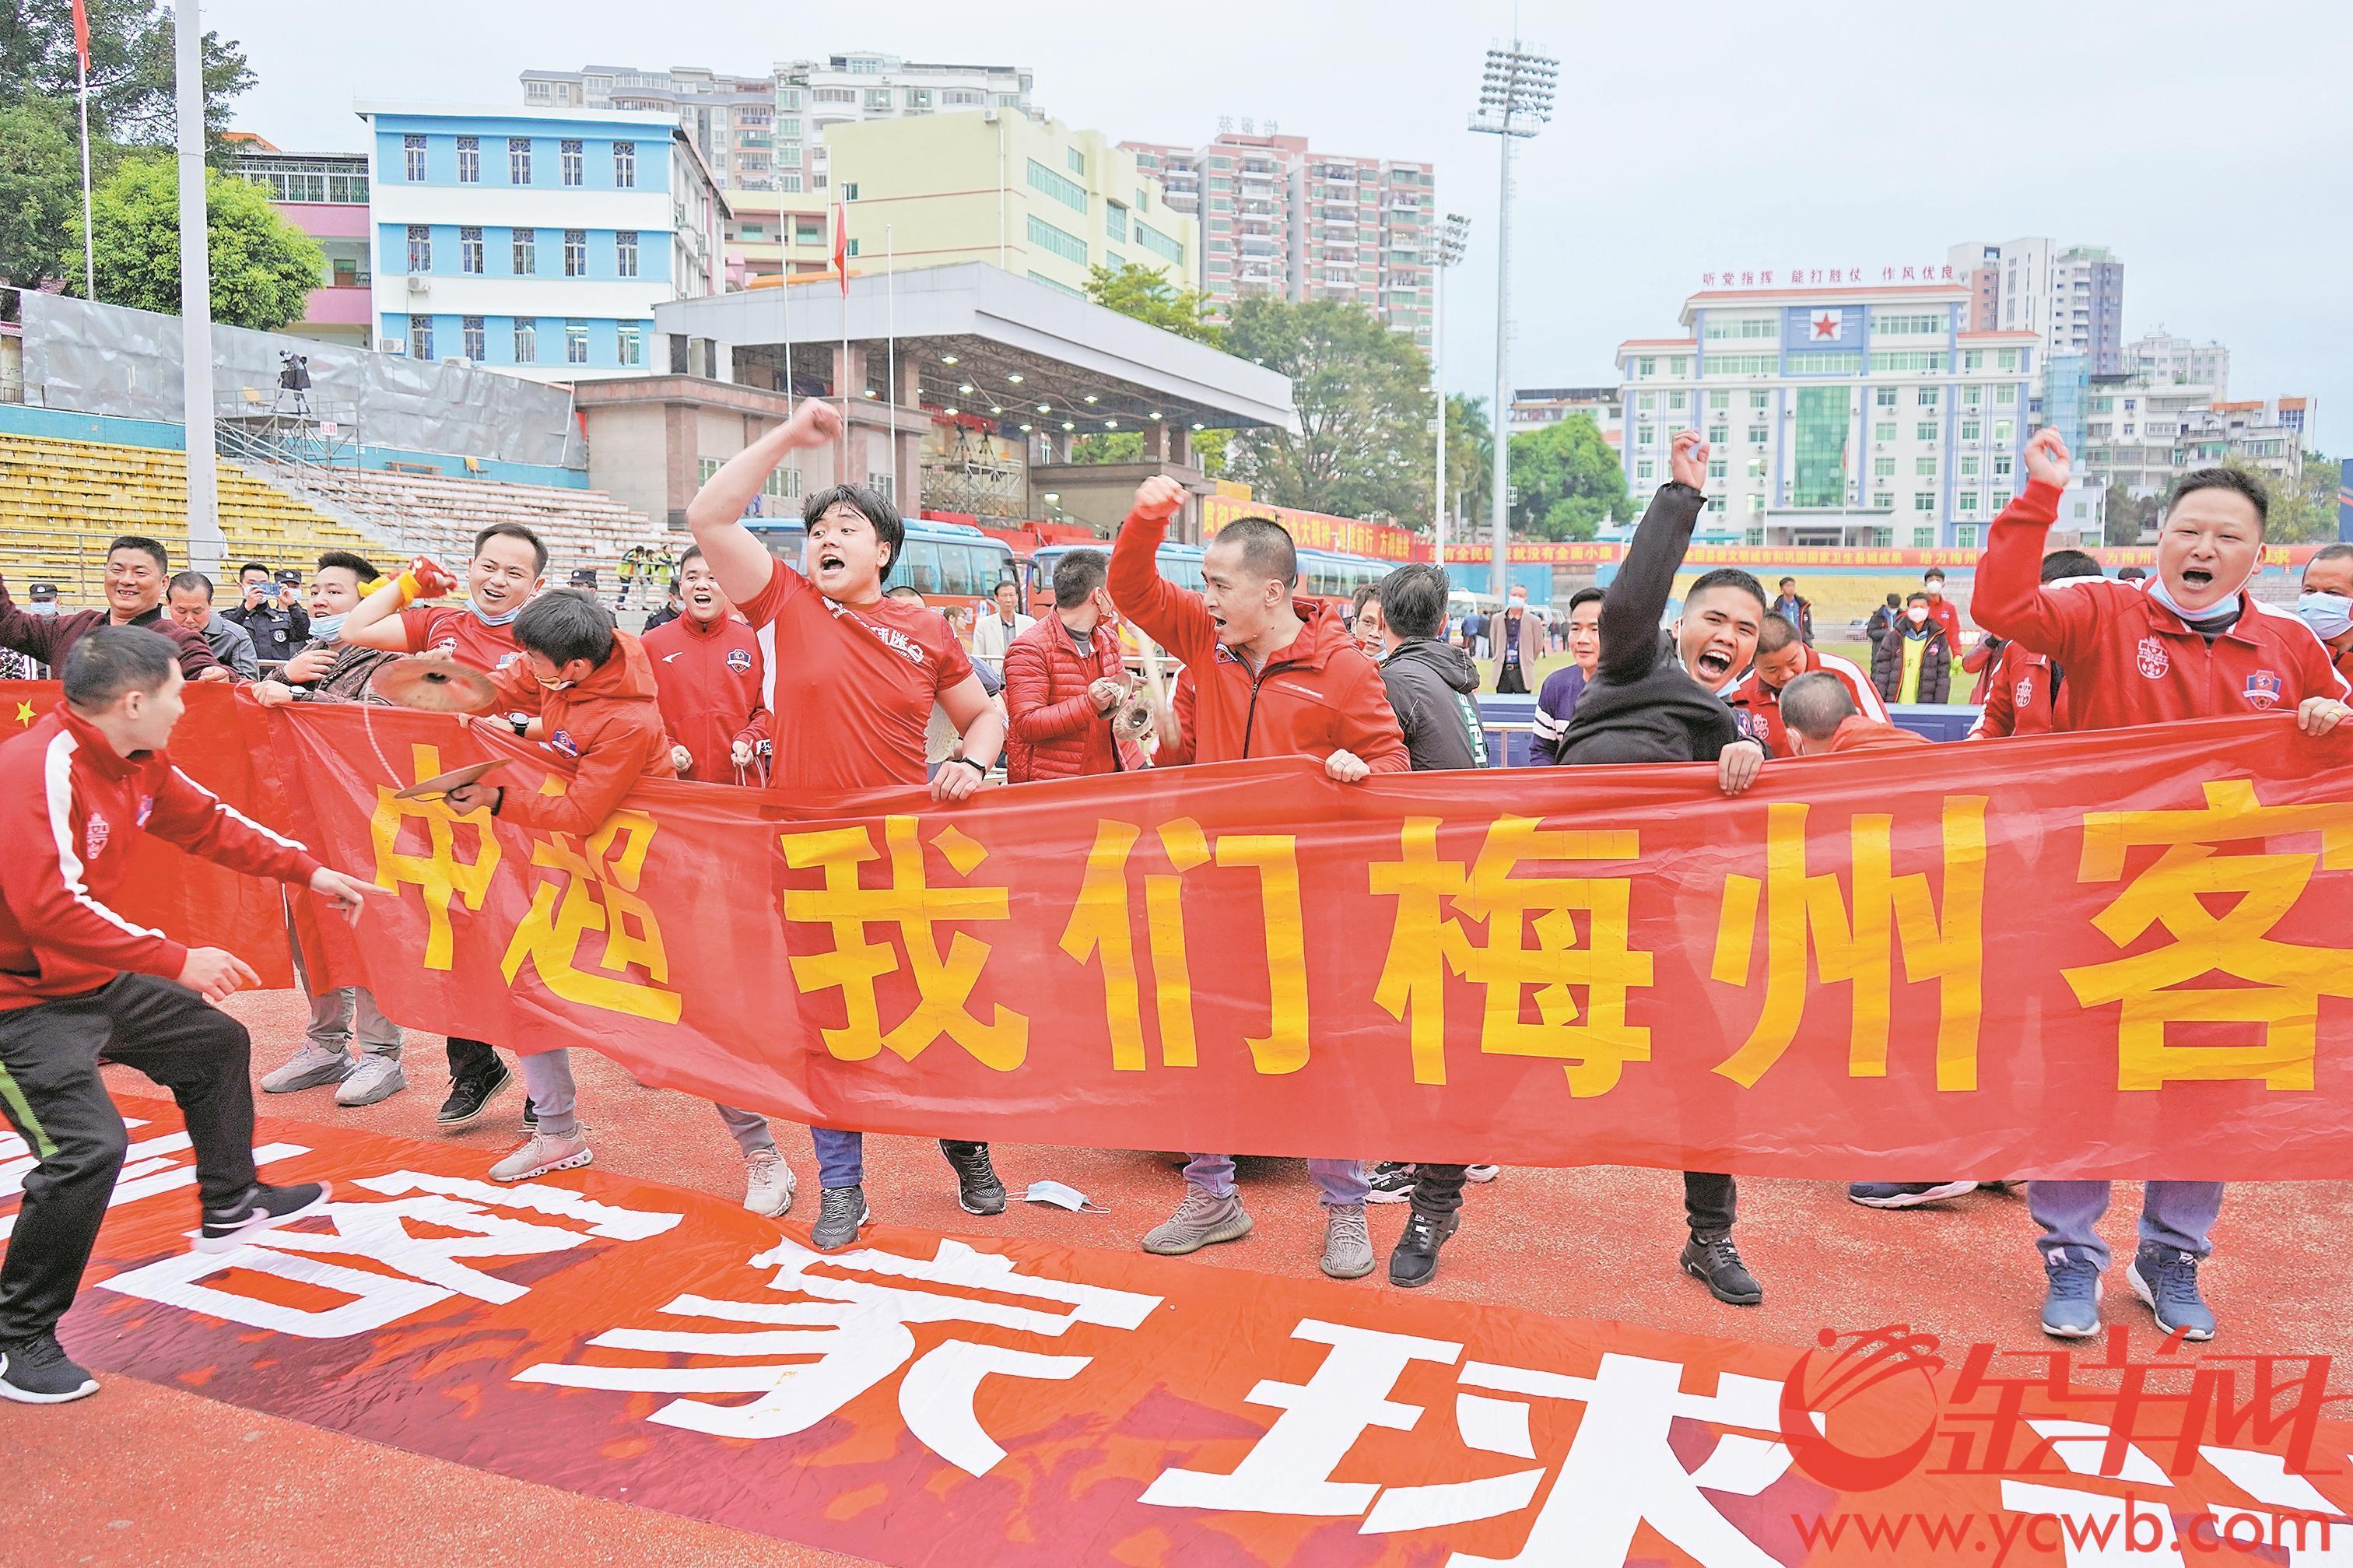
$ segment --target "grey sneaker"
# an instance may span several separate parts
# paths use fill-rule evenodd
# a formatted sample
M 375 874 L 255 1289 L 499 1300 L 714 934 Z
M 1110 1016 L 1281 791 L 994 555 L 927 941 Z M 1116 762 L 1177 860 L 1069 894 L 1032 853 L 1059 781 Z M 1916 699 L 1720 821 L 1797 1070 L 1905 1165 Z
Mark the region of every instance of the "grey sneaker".
M 1326 1245 L 1320 1265 L 1325 1275 L 1337 1279 L 1355 1279 L 1369 1274 L 1375 1266 L 1375 1256 L 1368 1234 L 1364 1203 L 1327 1207 Z
M 326 1050 L 306 1040 L 283 1065 L 263 1076 L 261 1086 L 265 1093 L 279 1094 L 297 1092 L 332 1083 L 341 1083 L 353 1070 L 353 1064 L 343 1052 Z
M 375 1104 L 406 1089 L 407 1086 L 401 1065 L 396 1057 L 370 1054 L 364 1057 L 351 1071 L 338 1088 L 335 1098 L 339 1107 L 356 1107 Z
M 857 1240 L 861 1227 L 871 1220 L 871 1211 L 864 1200 L 862 1183 L 839 1188 L 826 1188 L 821 1191 L 820 1213 L 811 1231 L 812 1245 L 819 1251 L 833 1252 Z
M 2158 1327 L 2169 1335 L 2178 1332 L 2190 1341 L 2210 1341 L 2217 1332 L 2218 1321 L 2199 1290 L 2197 1276 L 2200 1260 L 2196 1255 L 2155 1243 L 2142 1242 L 2127 1272 L 2127 1280 L 2135 1295 L 2152 1310 Z
M 1237 1240 L 1251 1232 L 1253 1223 L 1235 1195 L 1215 1198 L 1205 1189 L 1188 1182 L 1185 1198 L 1171 1218 L 1145 1234 L 1141 1243 L 1145 1251 L 1163 1255 L 1179 1255 L 1193 1253 L 1208 1245 Z
M 489 1173 L 497 1181 L 518 1181 L 565 1170 L 585 1167 L 592 1162 L 593 1153 L 581 1134 L 559 1135 L 536 1130 L 529 1140 L 492 1166 Z

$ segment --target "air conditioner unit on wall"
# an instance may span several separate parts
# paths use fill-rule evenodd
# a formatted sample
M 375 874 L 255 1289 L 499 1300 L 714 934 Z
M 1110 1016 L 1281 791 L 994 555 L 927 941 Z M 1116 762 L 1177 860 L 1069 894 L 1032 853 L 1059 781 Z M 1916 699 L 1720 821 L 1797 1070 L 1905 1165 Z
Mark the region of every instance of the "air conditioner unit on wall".
M 406 291 L 413 295 L 423 295 L 429 292 L 431 285 L 431 278 L 424 275 L 409 275 L 406 280 Z

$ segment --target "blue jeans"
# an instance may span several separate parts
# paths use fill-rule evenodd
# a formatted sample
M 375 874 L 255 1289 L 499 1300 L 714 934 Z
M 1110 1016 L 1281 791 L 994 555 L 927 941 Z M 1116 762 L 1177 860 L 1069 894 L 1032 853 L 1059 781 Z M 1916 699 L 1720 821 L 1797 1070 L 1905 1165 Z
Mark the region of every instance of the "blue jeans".
M 810 1130 L 818 1162 L 821 1188 L 832 1189 L 862 1184 L 862 1133 L 814 1127 Z M 987 1144 L 940 1139 L 942 1151 L 959 1154 L 976 1150 L 986 1150 Z
M 1324 1207 L 1351 1206 L 1365 1202 L 1369 1188 L 1361 1163 L 1356 1160 L 1308 1159 L 1308 1172 L 1317 1187 Z M 1186 1181 L 1221 1199 L 1235 1195 L 1233 1157 L 1222 1154 L 1192 1153 L 1184 1171 Z
M 2069 1249 L 2105 1273 L 2111 1260 L 2110 1250 L 2094 1228 L 2109 1205 L 2111 1182 L 2094 1181 L 2031 1181 L 2027 1184 L 2030 1211 L 2045 1234 L 2037 1240 L 2047 1266 L 2055 1255 Z M 2138 1229 L 2140 1242 L 2160 1244 L 2202 1258 L 2211 1253 L 2210 1233 L 2221 1208 L 2224 1183 L 2216 1181 L 2147 1181 Z

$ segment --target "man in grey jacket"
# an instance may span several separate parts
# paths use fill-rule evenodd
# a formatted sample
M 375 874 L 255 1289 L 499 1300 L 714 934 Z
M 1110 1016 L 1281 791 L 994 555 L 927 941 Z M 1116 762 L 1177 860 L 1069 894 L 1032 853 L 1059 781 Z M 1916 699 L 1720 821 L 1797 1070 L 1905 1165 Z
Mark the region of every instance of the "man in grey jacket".
M 214 584 L 204 573 L 192 570 L 175 575 L 168 581 L 166 601 L 168 613 L 174 621 L 203 637 L 221 664 L 227 667 L 237 679 L 249 682 L 260 678 L 255 646 L 245 627 L 216 611 L 213 605 Z

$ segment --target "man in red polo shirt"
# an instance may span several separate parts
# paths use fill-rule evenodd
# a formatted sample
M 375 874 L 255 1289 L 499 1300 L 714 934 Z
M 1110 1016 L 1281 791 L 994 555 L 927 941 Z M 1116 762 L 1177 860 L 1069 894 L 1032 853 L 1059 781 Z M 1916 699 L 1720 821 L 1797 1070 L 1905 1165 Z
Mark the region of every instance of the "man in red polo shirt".
M 843 434 L 842 415 L 822 399 L 812 399 L 714 472 L 689 506 L 688 522 L 721 587 L 757 630 L 767 658 L 776 752 L 769 787 L 807 795 L 926 784 L 926 731 L 934 704 L 943 708 L 962 736 L 962 751 L 929 778 L 933 801 L 946 805 L 972 798 L 996 759 L 1004 741 L 1004 721 L 948 623 L 938 614 L 886 596 L 882 585 L 902 551 L 904 525 L 891 503 L 862 485 L 839 485 L 810 494 L 803 511 L 807 531 L 801 570 L 776 559 L 740 520 L 771 473 L 795 450 L 828 446 Z M 811 1240 L 822 1251 L 848 1246 L 871 1217 L 863 1191 L 862 1137 L 856 1131 L 812 1128 L 823 1191 Z M 985 1143 L 943 1139 L 940 1146 L 957 1176 L 959 1205 L 974 1214 L 1001 1214 L 1007 1199 Z M 793 678 L 779 683 L 775 672 L 788 662 Z
M 492 674 L 522 658 L 512 630 L 515 617 L 543 585 L 548 551 L 531 528 L 503 522 L 477 533 L 467 573 L 468 598 L 463 604 L 427 606 L 414 601 L 440 595 L 455 586 L 441 568 L 427 563 L 398 574 L 353 609 L 342 627 L 343 644 L 404 653 L 438 653 Z M 512 1072 L 486 1042 L 452 1036 L 446 1042 L 451 1090 L 436 1117 L 437 1126 L 453 1128 L 470 1124 L 483 1114 L 491 1099 L 512 1081 Z M 517 730 L 539 709 L 535 688 L 517 697 L 519 707 L 511 717 Z M 525 1125 L 533 1125 L 532 1107 L 526 1102 Z
M 1377 669 L 1358 649 L 1337 618 L 1292 598 L 1298 576 L 1295 548 L 1288 532 L 1269 518 L 1240 518 L 1221 530 L 1204 554 L 1204 592 L 1180 588 L 1159 576 L 1155 556 L 1170 517 L 1184 502 L 1185 489 L 1174 480 L 1156 475 L 1142 484 L 1113 551 L 1109 579 L 1112 597 L 1123 613 L 1179 659 L 1196 679 L 1188 736 L 1193 761 L 1209 763 L 1245 758 L 1304 755 L 1320 758 L 1332 779 L 1359 783 L 1376 771 L 1408 772 L 1411 760 Z M 1142 1239 L 1146 1251 L 1175 1255 L 1242 1237 L 1254 1224 L 1237 1197 L 1230 1155 L 1196 1152 L 1187 1167 L 1187 1194 L 1171 1218 Z M 1313 1158 L 1307 1162 L 1327 1213 L 1324 1272 L 1336 1278 L 1362 1277 L 1375 1266 L 1364 1211 L 1368 1186 L 1358 1160 Z
M 2259 482 L 2235 471 L 2213 467 L 2189 472 L 2175 487 L 2160 528 L 2156 575 L 2140 588 L 2107 578 L 2062 585 L 2039 583 L 2043 543 L 2072 470 L 2060 433 L 2047 427 L 2030 438 L 2023 455 L 2030 483 L 1995 522 L 1978 567 L 1972 612 L 1986 630 L 2043 651 L 2068 674 L 2057 722 L 2064 730 L 2085 731 L 2228 714 L 2291 713 L 2306 734 L 2327 735 L 2348 717 L 2346 685 L 2313 630 L 2295 614 L 2269 608 L 2245 590 L 2258 569 L 2269 497 Z M 2220 1181 L 2151 1181 L 2146 1183 L 2138 1249 L 2127 1278 L 2165 1332 L 2211 1340 L 2216 1322 L 2196 1283 L 2223 1192 Z M 2084 1338 L 2099 1330 L 2099 1290 L 2110 1253 L 2094 1229 L 2110 1198 L 2106 1181 L 2035 1181 L 2029 1183 L 2030 1209 L 2045 1232 L 2040 1241 L 2048 1280 L 2042 1326 L 2054 1337 Z
M 1833 676 L 1848 689 L 1857 710 L 1872 722 L 1885 722 L 1885 708 L 1869 675 L 1844 657 L 1822 652 L 1805 641 L 1796 626 L 1783 615 L 1768 615 L 1760 621 L 1754 668 L 1723 698 L 1742 722 L 1743 732 L 1763 742 L 1771 756 L 1785 758 L 1794 754 L 1779 710 L 1779 694 L 1794 679 L 1810 672 L 1824 672 Z

